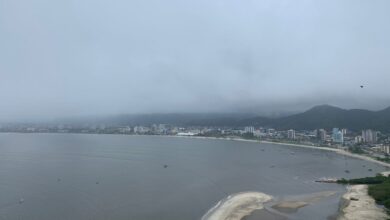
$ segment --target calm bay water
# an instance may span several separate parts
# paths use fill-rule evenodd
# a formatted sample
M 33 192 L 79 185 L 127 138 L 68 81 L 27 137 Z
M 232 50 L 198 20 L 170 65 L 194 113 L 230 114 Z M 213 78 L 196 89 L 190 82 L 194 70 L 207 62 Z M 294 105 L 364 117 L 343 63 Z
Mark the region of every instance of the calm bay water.
M 104 219 L 117 220 L 132 219 L 185 220 L 198 219 L 220 200 L 231 194 L 244 191 L 260 191 L 279 198 L 332 190 L 339 192 L 337 195 L 301 209 L 291 218 L 302 219 L 324 219 L 337 211 L 339 196 L 345 191 L 345 187 L 340 185 L 315 183 L 314 180 L 323 177 L 344 177 L 348 178 L 370 176 L 385 169 L 381 166 L 361 160 L 345 157 L 332 152 L 286 146 L 235 141 L 146 136 L 94 135 L 68 134 L 0 134 L 0 219 L 35 219 L 39 220 L 86 219 L 100 220 Z

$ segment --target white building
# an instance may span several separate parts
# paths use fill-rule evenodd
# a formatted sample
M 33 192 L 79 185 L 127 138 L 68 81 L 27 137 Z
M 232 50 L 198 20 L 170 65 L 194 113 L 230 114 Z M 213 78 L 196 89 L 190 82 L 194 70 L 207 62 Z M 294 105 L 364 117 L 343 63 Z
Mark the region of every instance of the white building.
M 377 132 L 370 129 L 366 130 L 362 130 L 362 136 L 363 142 L 368 143 L 376 143 L 377 141 Z
M 253 134 L 255 130 L 253 126 L 248 126 L 244 128 L 244 132 L 247 133 L 252 133 Z
M 291 129 L 287 131 L 288 140 L 289 139 L 295 139 L 296 138 L 295 131 L 296 130 Z
M 267 133 L 270 135 L 275 133 L 275 129 L 269 128 L 268 130 L 267 128 Z
M 119 128 L 119 132 L 122 133 L 130 133 L 131 132 L 131 128 L 128 126 L 124 127 Z
M 254 134 L 255 137 L 259 137 L 263 136 L 263 132 L 262 134 L 261 130 L 255 130 L 253 134 Z
M 319 129 L 319 136 L 321 141 L 325 141 L 327 137 L 327 133 L 326 130 L 322 129 Z
M 147 127 L 139 126 L 135 126 L 133 130 L 134 130 L 134 133 L 139 134 L 143 134 L 148 132 L 151 130 Z
M 356 144 L 364 142 L 363 141 L 363 140 L 362 136 L 356 136 L 355 138 L 355 142 Z
M 382 152 L 386 154 L 390 154 L 390 146 L 382 146 L 380 147 Z

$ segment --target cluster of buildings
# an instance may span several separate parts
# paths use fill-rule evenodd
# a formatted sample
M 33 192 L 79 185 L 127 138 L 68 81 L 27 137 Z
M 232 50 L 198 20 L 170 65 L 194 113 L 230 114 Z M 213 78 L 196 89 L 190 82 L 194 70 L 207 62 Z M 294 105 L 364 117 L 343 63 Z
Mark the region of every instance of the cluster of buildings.
M 357 146 L 362 148 L 371 149 L 383 154 L 390 154 L 389 150 L 390 142 L 390 137 L 382 137 L 379 142 L 378 136 L 379 132 L 371 129 L 366 129 L 359 132 L 347 130 L 346 128 L 334 128 L 330 130 L 322 129 L 310 130 L 312 131 L 303 130 L 297 131 L 293 129 L 285 130 L 276 130 L 272 128 L 267 128 L 250 126 L 242 127 L 223 127 L 189 126 L 180 126 L 165 124 L 139 125 L 130 126 L 104 125 L 106 124 L 95 125 L 60 125 L 50 125 L 46 126 L 20 125 L 16 126 L 0 127 L 0 132 L 23 132 L 30 133 L 34 132 L 59 133 L 94 133 L 117 134 L 161 135 L 196 136 L 229 137 L 237 137 L 250 138 L 273 141 L 290 142 L 321 146 L 336 147 L 346 147 Z

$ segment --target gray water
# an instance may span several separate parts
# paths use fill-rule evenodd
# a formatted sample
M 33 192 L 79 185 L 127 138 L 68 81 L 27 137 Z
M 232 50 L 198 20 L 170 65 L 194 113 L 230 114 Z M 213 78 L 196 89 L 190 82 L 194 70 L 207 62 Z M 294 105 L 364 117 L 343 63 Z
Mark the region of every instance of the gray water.
M 381 166 L 361 160 L 345 157 L 332 152 L 286 146 L 235 141 L 147 136 L 96 135 L 68 134 L 4 134 L 0 135 L 0 219 L 58 220 L 67 219 L 71 220 L 86 219 L 100 220 L 104 219 L 117 220 L 132 219 L 185 220 L 198 219 L 219 201 L 230 194 L 245 191 L 260 191 L 279 198 L 332 190 L 339 191 L 337 195 L 301 209 L 291 217 L 298 219 L 323 219 L 337 212 L 340 195 L 346 190 L 343 185 L 314 183 L 314 180 L 323 177 L 344 177 L 348 178 L 370 176 L 385 169 Z M 344 171 L 349 170 L 349 174 Z

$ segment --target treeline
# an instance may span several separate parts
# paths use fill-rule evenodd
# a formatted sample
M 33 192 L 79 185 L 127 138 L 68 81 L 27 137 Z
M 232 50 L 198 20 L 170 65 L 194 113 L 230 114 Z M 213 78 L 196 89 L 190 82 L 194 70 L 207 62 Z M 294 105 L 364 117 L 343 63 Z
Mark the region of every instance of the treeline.
M 343 178 L 337 181 L 338 183 L 343 184 L 353 184 L 351 185 L 360 184 L 365 184 L 369 185 L 374 184 L 380 184 L 388 180 L 390 180 L 389 177 L 386 177 L 380 174 L 376 175 L 378 176 L 372 177 L 367 177 L 363 178 L 351 179 L 348 180 Z

